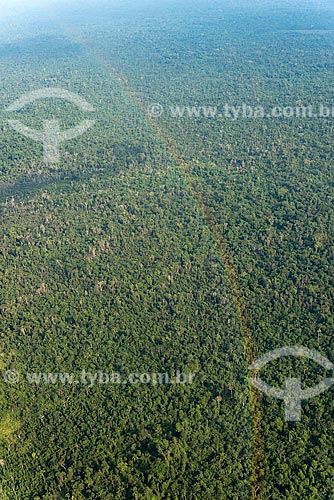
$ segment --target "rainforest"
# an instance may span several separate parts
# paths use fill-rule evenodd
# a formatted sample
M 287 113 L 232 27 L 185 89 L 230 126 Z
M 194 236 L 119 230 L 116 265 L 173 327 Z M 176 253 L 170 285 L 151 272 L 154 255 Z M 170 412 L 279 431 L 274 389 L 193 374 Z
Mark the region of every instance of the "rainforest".
M 331 1 L 167 0 L 81 1 L 17 5 L 0 12 L 0 277 L 0 500 L 329 500 L 334 498 L 333 394 L 334 346 L 334 124 L 331 110 L 334 102 L 334 10 Z M 304 398 L 305 390 L 316 387 L 320 390 Z

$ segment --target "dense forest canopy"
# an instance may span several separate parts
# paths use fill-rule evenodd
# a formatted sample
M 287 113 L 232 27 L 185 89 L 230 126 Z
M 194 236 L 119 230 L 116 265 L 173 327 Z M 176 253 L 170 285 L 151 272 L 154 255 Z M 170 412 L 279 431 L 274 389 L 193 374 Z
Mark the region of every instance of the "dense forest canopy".
M 0 498 L 4 500 L 111 500 L 294 499 L 327 500 L 334 498 L 333 388 L 302 403 L 302 418 L 295 423 L 284 419 L 284 402 L 265 395 L 251 385 L 249 365 L 264 354 L 284 346 L 299 345 L 320 353 L 334 363 L 333 252 L 334 183 L 333 170 L 333 117 L 268 116 L 231 119 L 221 113 L 225 106 L 282 107 L 310 106 L 331 108 L 334 103 L 334 12 L 330 1 L 291 2 L 214 0 L 98 2 L 94 5 L 88 1 L 16 7 L 2 15 L 0 38 L 0 208 L 1 212 L 0 435 Z M 193 383 L 171 384 L 39 383 L 29 378 L 32 373 L 80 374 L 83 370 L 92 373 L 194 373 Z M 261 371 L 261 379 L 282 389 L 287 378 L 301 378 L 303 388 L 312 387 L 333 373 L 310 359 L 287 357 L 268 363 Z M 84 120 L 93 119 L 95 124 L 79 137 L 61 143 L 59 162 L 44 162 L 42 140 L 32 140 L 9 125 L 15 119 L 38 131 L 46 121 L 57 119 L 62 131 L 76 126 Z M 95 111 L 91 113 L 66 100 L 44 98 L 11 112 L 12 103 L 33 91 L 57 88 L 83 97 Z M 176 116 L 171 109 L 207 106 L 220 110 L 215 116 L 201 112 Z

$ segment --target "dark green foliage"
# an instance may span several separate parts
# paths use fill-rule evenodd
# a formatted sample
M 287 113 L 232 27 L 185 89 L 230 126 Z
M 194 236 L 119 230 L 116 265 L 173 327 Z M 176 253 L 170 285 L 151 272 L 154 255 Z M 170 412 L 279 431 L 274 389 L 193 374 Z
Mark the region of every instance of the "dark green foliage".
M 1 371 L 44 372 L 170 372 L 179 368 L 196 373 L 193 385 L 96 385 L 90 388 L 76 385 L 34 386 L 22 378 L 18 385 L 0 384 L 0 496 L 5 500 L 124 500 L 156 500 L 251 499 L 254 457 L 247 347 L 233 286 L 213 230 L 217 228 L 234 265 L 237 284 L 245 306 L 254 357 L 291 343 L 316 349 L 333 361 L 333 153 L 332 120 L 270 119 L 232 121 L 221 118 L 174 119 L 167 114 L 152 122 L 144 112 L 153 102 L 169 105 L 262 105 L 331 104 L 334 69 L 330 59 L 334 48 L 333 19 L 325 11 L 283 6 L 273 14 L 266 3 L 250 9 L 218 1 L 209 6 L 203 2 L 170 3 L 133 10 L 111 4 L 94 12 L 73 10 L 65 25 L 60 12 L 42 36 L 32 33 L 34 24 L 26 26 L 21 40 L 10 43 L 4 39 L 0 47 L 0 66 L 4 79 L 0 100 L 5 108 L 23 93 L 43 87 L 60 87 L 81 94 L 96 108 L 96 126 L 82 137 L 63 146 L 61 164 L 47 167 L 42 161 L 42 146 L 9 130 L 4 112 L 0 142 L 1 198 Z M 261 499 L 330 499 L 334 492 L 332 389 L 304 404 L 302 422 L 284 423 L 284 403 L 259 395 L 261 418 L 256 432 L 262 442 L 259 469 Z M 298 363 L 286 359 L 264 369 L 261 378 L 282 388 L 286 376 L 301 376 L 306 387 L 324 378 L 324 371 L 306 361 Z M 36 104 L 19 113 L 20 119 L 36 129 L 42 119 L 57 115 L 66 128 L 87 117 L 67 103 Z

